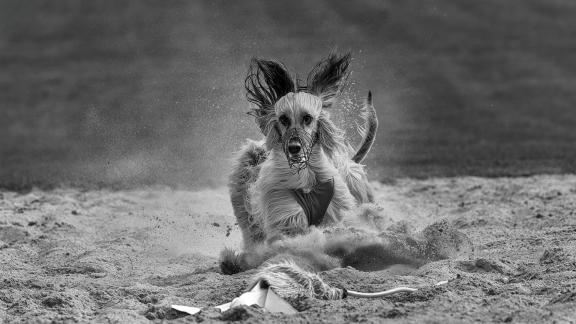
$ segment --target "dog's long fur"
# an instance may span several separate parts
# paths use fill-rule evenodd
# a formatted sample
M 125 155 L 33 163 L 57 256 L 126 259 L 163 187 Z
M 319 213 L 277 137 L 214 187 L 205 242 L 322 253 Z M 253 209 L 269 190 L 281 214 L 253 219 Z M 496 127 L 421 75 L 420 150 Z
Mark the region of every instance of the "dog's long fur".
M 331 223 L 342 220 L 344 214 L 358 204 L 373 201 L 372 195 L 363 166 L 351 159 L 351 151 L 344 138 L 343 133 L 329 118 L 328 108 L 332 106 L 347 77 L 350 58 L 350 54 L 342 56 L 331 55 L 316 66 L 308 76 L 308 84 L 304 86 L 293 80 L 283 65 L 272 61 L 253 60 L 246 83 L 249 100 L 258 106 L 252 112 L 266 139 L 264 143 L 249 142 L 239 155 L 237 166 L 230 179 L 230 188 L 236 213 L 241 216 L 240 223 L 261 227 L 268 237 L 273 237 L 285 230 L 306 228 L 304 213 L 289 191 L 296 189 L 311 190 L 315 184 L 333 178 L 335 183 L 335 196 L 326 214 L 325 221 Z M 318 145 L 313 146 L 308 168 L 296 173 L 288 165 L 281 145 L 282 127 L 278 121 L 280 114 L 288 115 L 292 121 L 297 121 L 302 114 L 310 114 L 314 121 L 307 131 L 317 138 Z M 377 119 L 369 96 L 366 107 L 367 115 L 366 122 L 368 131 L 355 159 L 360 162 L 372 144 L 377 125 Z M 255 231 L 245 231 L 244 239 L 247 245 L 263 239 L 262 234 Z M 246 173 L 252 174 L 246 179 Z
M 429 225 L 421 234 L 414 236 L 404 232 L 386 233 L 375 220 L 381 216 L 378 207 L 373 204 L 373 196 L 364 168 L 360 163 L 369 151 L 374 141 L 378 123 L 370 91 L 363 112 L 365 122 L 362 142 L 356 153 L 345 140 L 343 133 L 330 119 L 329 110 L 335 103 L 348 75 L 350 56 L 333 54 L 315 66 L 308 76 L 305 84 L 294 78 L 280 62 L 253 59 L 246 81 L 247 99 L 257 106 L 250 112 L 265 137 L 262 141 L 248 141 L 238 154 L 229 184 L 232 205 L 243 235 L 243 252 L 226 249 L 221 254 L 221 271 L 230 274 L 260 267 L 253 281 L 264 281 L 282 297 L 289 299 L 303 297 L 336 299 L 346 297 L 345 289 L 330 287 L 316 273 L 338 267 L 352 266 L 361 270 L 378 270 L 397 263 L 418 266 L 432 260 L 446 258 L 466 245 L 467 238 L 444 222 Z M 328 183 L 333 181 L 334 193 L 321 222 L 316 226 L 309 224 L 306 212 L 298 202 L 294 191 L 312 192 L 317 184 Z M 294 157 L 289 149 L 293 134 L 297 134 L 303 153 L 296 156 L 305 156 L 305 168 L 297 158 L 297 169 L 293 168 Z
M 331 54 L 315 66 L 308 76 L 305 84 L 293 78 L 283 64 L 275 61 L 253 59 L 245 83 L 248 100 L 257 106 L 250 112 L 265 137 L 262 141 L 249 141 L 239 152 L 229 183 L 232 205 L 243 235 L 244 253 L 238 254 L 232 251 L 223 251 L 221 264 L 224 272 L 233 273 L 258 266 L 266 260 L 267 253 L 257 253 L 253 251 L 273 250 L 270 244 L 275 241 L 308 233 L 310 229 L 305 212 L 294 197 L 293 190 L 300 189 L 308 193 L 317 183 L 334 179 L 334 195 L 319 227 L 346 221 L 358 205 L 373 202 L 373 195 L 364 168 L 360 163 L 368 152 L 374 140 L 378 123 L 370 92 L 364 108 L 365 134 L 359 149 L 355 153 L 344 139 L 343 133 L 330 119 L 329 110 L 335 103 L 349 74 L 350 54 L 342 55 Z M 312 147 L 307 167 L 297 172 L 289 167 L 282 143 L 283 135 L 292 127 L 305 131 L 316 142 Z M 300 121 L 303 115 L 309 115 L 313 121 L 308 124 Z M 282 115 L 292 123 L 288 126 L 280 122 Z

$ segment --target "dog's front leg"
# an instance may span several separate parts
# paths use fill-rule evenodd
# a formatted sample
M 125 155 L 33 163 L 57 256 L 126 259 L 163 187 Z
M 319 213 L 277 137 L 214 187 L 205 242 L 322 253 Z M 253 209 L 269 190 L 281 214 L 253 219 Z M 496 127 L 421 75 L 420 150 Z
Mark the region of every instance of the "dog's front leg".
M 356 207 L 356 203 L 353 197 L 347 187 L 345 182 L 339 177 L 334 177 L 334 194 L 329 206 L 328 205 L 325 218 L 327 224 L 329 222 L 336 223 L 351 217 L 350 215 Z
M 263 220 L 268 244 L 285 236 L 294 236 L 307 233 L 309 229 L 306 213 L 296 200 L 291 190 L 281 189 L 268 192 L 262 196 L 263 214 Z

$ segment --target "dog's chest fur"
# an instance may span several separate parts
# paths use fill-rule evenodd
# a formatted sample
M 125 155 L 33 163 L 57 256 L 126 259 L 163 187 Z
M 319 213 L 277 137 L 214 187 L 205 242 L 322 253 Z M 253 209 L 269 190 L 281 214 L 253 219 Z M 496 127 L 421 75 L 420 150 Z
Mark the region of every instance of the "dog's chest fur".
M 270 203 L 263 200 L 267 196 L 264 192 L 275 192 L 286 191 L 283 199 L 295 199 L 291 191 L 299 189 L 305 192 L 309 192 L 314 189 L 315 185 L 320 182 L 325 182 L 333 180 L 334 186 L 334 194 L 329 206 L 323 218 L 325 224 L 336 222 L 343 218 L 343 214 L 355 206 L 355 201 L 350 192 L 338 169 L 334 165 L 324 152 L 320 146 L 315 146 L 310 157 L 309 162 L 307 167 L 299 171 L 290 168 L 286 160 L 285 154 L 280 150 L 272 149 L 267 159 L 262 165 L 258 179 L 254 185 L 259 189 L 251 192 L 257 195 L 252 197 L 257 205 Z M 259 215 L 264 224 L 267 217 L 281 217 L 282 213 L 270 215 L 265 212 Z M 302 214 L 303 219 L 297 222 L 306 222 L 306 215 Z M 266 209 L 257 206 L 256 210 L 264 211 Z M 278 204 L 285 204 L 281 200 Z

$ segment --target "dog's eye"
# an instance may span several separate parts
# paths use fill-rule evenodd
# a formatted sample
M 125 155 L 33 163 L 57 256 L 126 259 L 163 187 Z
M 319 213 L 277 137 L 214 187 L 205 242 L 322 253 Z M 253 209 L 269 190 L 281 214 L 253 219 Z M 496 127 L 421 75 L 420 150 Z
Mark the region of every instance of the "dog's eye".
M 288 125 L 289 127 L 290 122 L 289 118 L 287 116 L 283 115 L 279 117 L 279 120 L 281 124 L 287 127 Z
M 303 117 L 303 122 L 307 125 L 311 123 L 313 118 L 311 115 L 308 114 Z

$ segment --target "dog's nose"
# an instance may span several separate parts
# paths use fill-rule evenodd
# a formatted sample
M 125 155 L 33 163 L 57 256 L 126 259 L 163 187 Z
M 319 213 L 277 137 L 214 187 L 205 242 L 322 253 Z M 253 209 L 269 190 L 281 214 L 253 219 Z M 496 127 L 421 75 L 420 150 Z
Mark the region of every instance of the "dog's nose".
M 301 145 L 297 143 L 290 143 L 288 146 L 288 152 L 291 154 L 295 154 L 299 153 L 301 149 Z

